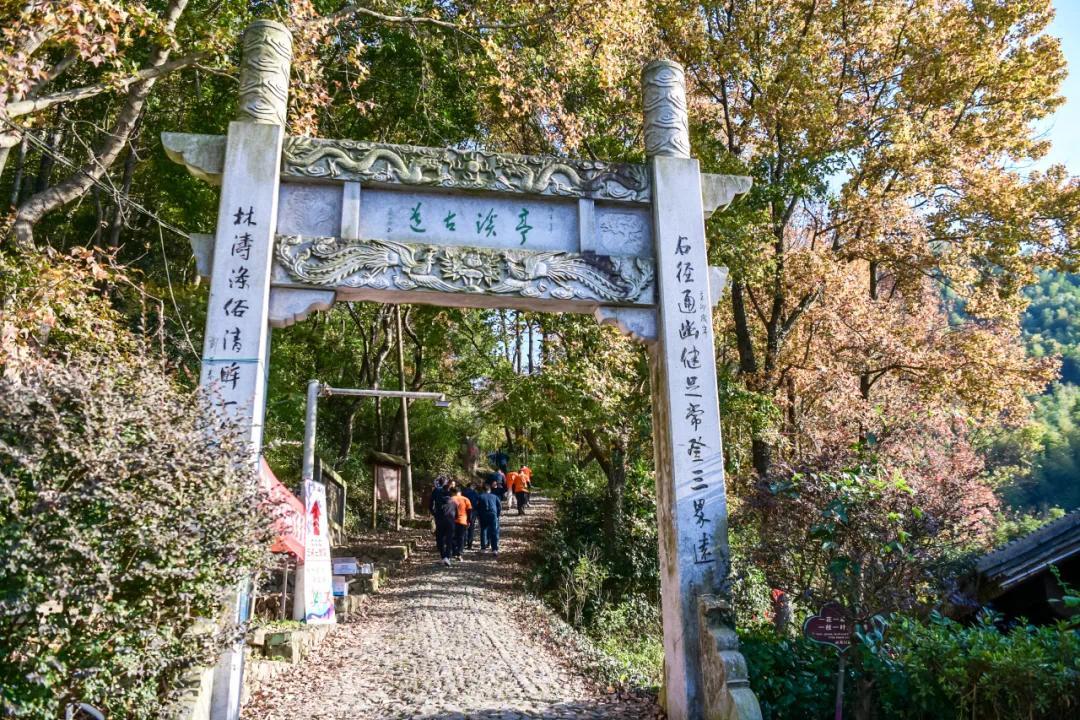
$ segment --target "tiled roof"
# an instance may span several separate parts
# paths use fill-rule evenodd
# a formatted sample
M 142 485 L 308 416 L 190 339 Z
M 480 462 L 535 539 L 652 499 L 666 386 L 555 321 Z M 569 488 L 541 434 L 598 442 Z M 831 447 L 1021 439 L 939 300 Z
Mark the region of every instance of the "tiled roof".
M 982 557 L 976 564 L 977 572 L 1003 590 L 1045 570 L 1051 566 L 1080 553 L 1080 510 L 1076 510 Z

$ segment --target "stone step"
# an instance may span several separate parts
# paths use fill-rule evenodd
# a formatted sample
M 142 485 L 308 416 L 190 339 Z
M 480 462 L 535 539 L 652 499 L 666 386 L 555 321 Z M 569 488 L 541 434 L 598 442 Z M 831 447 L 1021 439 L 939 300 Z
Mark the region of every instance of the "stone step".
M 353 613 L 357 612 L 367 599 L 367 595 L 363 594 L 351 594 L 341 597 L 335 597 L 335 612 L 339 622 L 348 620 Z
M 407 561 L 416 545 L 415 541 L 397 541 L 393 544 L 383 545 L 369 544 L 343 545 L 332 549 L 332 557 L 355 557 L 360 562 L 378 562 L 379 564 L 400 563 Z

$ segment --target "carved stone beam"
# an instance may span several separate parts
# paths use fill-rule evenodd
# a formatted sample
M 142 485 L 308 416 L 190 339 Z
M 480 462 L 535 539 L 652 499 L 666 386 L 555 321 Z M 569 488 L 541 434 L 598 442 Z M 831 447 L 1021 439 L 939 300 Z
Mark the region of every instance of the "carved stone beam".
M 417 186 L 459 190 L 541 195 L 606 201 L 648 203 L 651 198 L 651 182 L 646 166 L 495 153 L 372 143 L 346 140 L 324 140 L 289 136 L 285 141 L 281 174 L 284 181 L 339 182 L 358 182 L 370 186 Z M 224 160 L 225 140 L 223 136 L 182 133 L 162 133 L 163 146 L 169 158 L 185 166 L 192 175 L 213 185 L 219 185 Z M 706 217 L 730 204 L 734 198 L 750 190 L 752 179 L 744 176 L 702 174 L 703 205 Z
M 701 176 L 704 217 L 709 218 L 718 210 L 722 211 L 727 208 L 736 197 L 747 193 L 751 189 L 753 181 L 752 177 L 746 176 L 711 174 L 703 173 Z
M 654 261 L 648 258 L 550 251 L 404 243 L 387 240 L 278 236 L 275 252 L 274 286 L 334 290 L 338 299 L 364 299 L 391 302 L 437 302 L 464 307 L 500 307 L 571 312 L 591 312 L 600 305 L 651 307 L 655 301 Z

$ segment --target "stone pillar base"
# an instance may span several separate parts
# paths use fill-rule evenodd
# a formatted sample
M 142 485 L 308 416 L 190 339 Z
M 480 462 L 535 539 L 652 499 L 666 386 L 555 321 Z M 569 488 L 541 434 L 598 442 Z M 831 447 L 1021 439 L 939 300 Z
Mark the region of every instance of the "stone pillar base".
M 703 705 L 701 717 L 705 720 L 761 720 L 762 716 L 758 702 L 749 684 L 746 662 L 738 649 L 739 645 L 731 606 L 726 600 L 714 595 L 702 595 L 698 603 L 699 617 L 700 663 L 703 682 L 702 695 Z

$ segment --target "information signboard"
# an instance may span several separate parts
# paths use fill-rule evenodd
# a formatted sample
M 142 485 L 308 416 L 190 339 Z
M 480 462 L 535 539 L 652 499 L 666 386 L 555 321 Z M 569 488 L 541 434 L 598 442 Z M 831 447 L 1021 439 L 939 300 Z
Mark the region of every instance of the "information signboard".
M 821 608 L 818 615 L 810 616 L 804 624 L 804 633 L 807 638 L 815 642 L 834 647 L 842 651 L 851 645 L 853 633 L 852 623 L 840 605 L 835 603 L 828 603 Z
M 401 470 L 397 467 L 382 465 L 376 465 L 376 488 L 378 500 L 384 502 L 396 502 L 399 492 L 398 485 L 400 481 Z
M 332 571 L 334 575 L 355 575 L 360 574 L 359 564 L 355 557 L 335 557 L 332 562 Z

